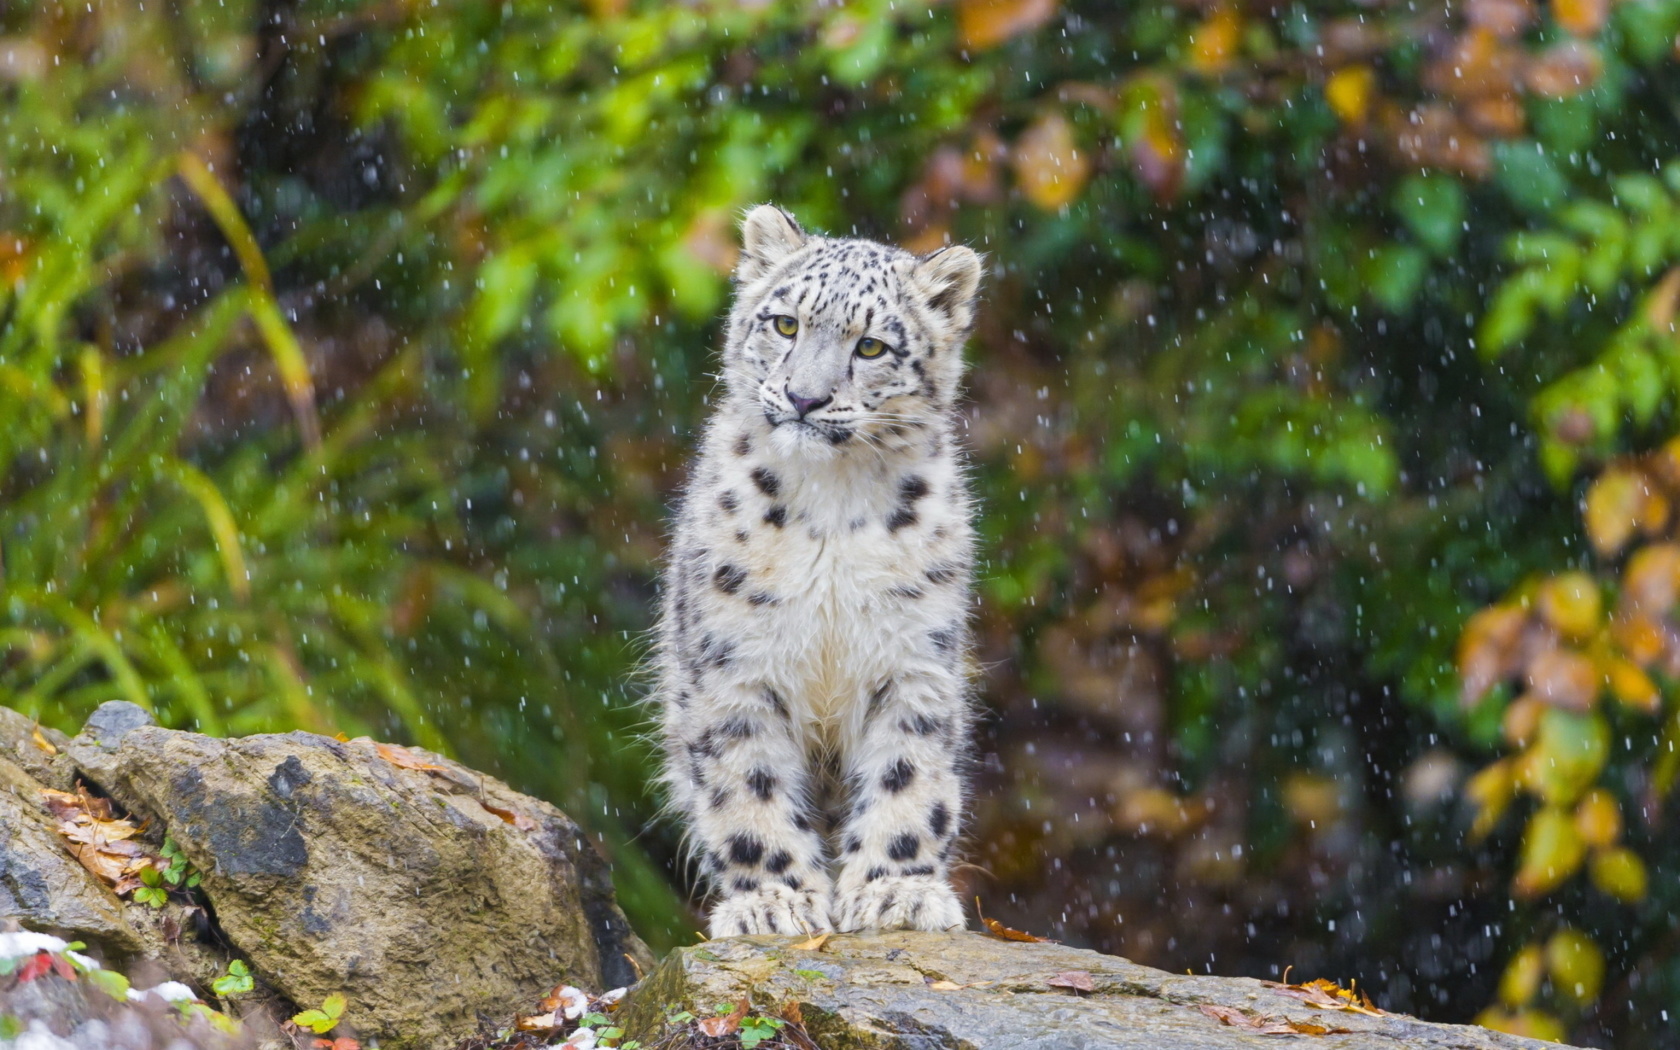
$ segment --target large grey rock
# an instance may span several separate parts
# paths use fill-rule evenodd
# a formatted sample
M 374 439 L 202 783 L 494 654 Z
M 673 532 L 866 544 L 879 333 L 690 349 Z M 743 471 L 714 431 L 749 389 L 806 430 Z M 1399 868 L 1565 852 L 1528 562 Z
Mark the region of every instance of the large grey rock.
M 628 1036 L 653 1046 L 664 1036 L 668 1013 L 681 1008 L 707 1016 L 720 1004 L 747 997 L 756 1012 L 774 1016 L 795 1003 L 810 1035 L 825 1050 L 1235 1050 L 1302 1041 L 1319 1050 L 1518 1050 L 1541 1050 L 1558 1046 L 1472 1027 L 1432 1024 L 1401 1015 L 1372 1016 L 1341 1010 L 1319 1010 L 1258 980 L 1169 974 L 1098 953 L 1051 944 L 1010 942 L 972 933 L 902 933 L 834 936 L 818 952 L 793 949 L 803 938 L 754 937 L 714 941 L 676 951 L 628 999 L 620 1016 Z M 1266 1035 L 1247 1025 L 1268 1020 L 1301 1022 L 1331 1030 L 1321 1035 Z M 1091 992 L 1051 984 L 1058 974 L 1088 974 Z M 1202 1010 L 1236 1009 L 1236 1027 Z
M 14 920 L 29 929 L 87 943 L 113 958 L 131 955 L 142 949 L 142 938 L 126 917 L 119 898 L 67 852 L 41 799 L 42 784 L 8 759 L 0 756 L 0 920 Z
M 220 930 L 263 982 L 303 1007 L 342 991 L 350 999 L 345 1019 L 359 1034 L 391 1047 L 446 1047 L 477 1028 L 482 1018 L 503 1018 L 515 1005 L 535 1000 L 560 980 L 593 989 L 627 984 L 634 976 L 624 955 L 650 960 L 614 902 L 607 867 L 575 824 L 550 805 L 516 793 L 500 782 L 425 751 L 389 752 L 367 739 L 348 742 L 302 732 L 224 740 L 146 725 L 129 725 L 116 737 L 107 729 L 71 740 L 65 751 L 81 773 L 131 813 L 171 836 L 203 875 L 202 887 Z

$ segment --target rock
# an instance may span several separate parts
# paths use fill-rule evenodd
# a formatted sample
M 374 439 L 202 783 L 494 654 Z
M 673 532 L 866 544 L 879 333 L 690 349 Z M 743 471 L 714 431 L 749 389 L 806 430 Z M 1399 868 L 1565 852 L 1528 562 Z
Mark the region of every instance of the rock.
M 138 953 L 143 939 L 125 917 L 123 905 L 111 891 L 68 853 L 41 801 L 42 784 L 5 757 L 0 757 L 0 917 L 15 919 L 37 931 L 86 942 L 109 955 L 120 957 Z
M 156 725 L 155 718 L 145 709 L 128 701 L 111 701 L 100 705 L 85 723 L 78 739 L 91 742 L 108 750 L 115 749 L 129 732 L 138 728 Z
M 203 875 L 202 889 L 221 933 L 264 983 L 301 1007 L 317 1006 L 331 993 L 347 994 L 346 1026 L 391 1048 L 450 1046 L 485 1022 L 505 1022 L 517 1005 L 535 1001 L 560 980 L 592 989 L 627 984 L 634 976 L 626 955 L 651 959 L 613 901 L 608 869 L 580 829 L 557 809 L 432 753 L 300 732 L 225 740 L 134 723 L 130 712 L 115 712 L 65 746 L 78 771 L 135 817 L 168 834 Z
M 628 1036 L 653 1046 L 665 1033 L 668 1012 L 682 1008 L 707 1018 L 719 1005 L 747 997 L 756 1013 L 777 1017 L 788 1004 L 796 1004 L 806 1030 L 823 1050 L 1122 1050 L 1187 1050 L 1277 1047 L 1279 1034 L 1261 1034 L 1260 1024 L 1288 1022 L 1329 1030 L 1306 1044 L 1328 1050 L 1390 1050 L 1398 1046 L 1447 1050 L 1555 1050 L 1556 1045 L 1471 1027 L 1435 1024 L 1400 1015 L 1318 1009 L 1257 979 L 1175 975 L 1097 953 L 1048 943 L 1018 943 L 975 933 L 898 933 L 833 936 L 817 952 L 793 948 L 802 938 L 751 937 L 713 941 L 674 952 L 628 998 L 618 1017 Z M 1223 1011 L 1237 1023 L 1229 1025 L 1216 1016 Z
M 64 790 L 70 786 L 63 767 L 55 767 L 53 757 L 66 746 L 69 738 L 56 730 L 38 724 L 20 713 L 0 706 L 0 757 L 12 762 L 46 786 Z

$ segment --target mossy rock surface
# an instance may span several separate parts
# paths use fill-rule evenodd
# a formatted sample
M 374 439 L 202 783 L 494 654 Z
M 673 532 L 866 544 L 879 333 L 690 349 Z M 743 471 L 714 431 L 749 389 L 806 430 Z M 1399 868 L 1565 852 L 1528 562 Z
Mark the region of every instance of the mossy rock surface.
M 706 1017 L 719 1005 L 747 997 L 755 1012 L 775 1016 L 794 1003 L 808 1033 L 825 1050 L 1157 1050 L 1272 1047 L 1295 1042 L 1319 1050 L 1496 1050 L 1556 1048 L 1552 1045 L 1472 1027 L 1428 1023 L 1403 1015 L 1318 1009 L 1270 984 L 1251 979 L 1176 975 L 1098 953 L 1047 943 L 1018 943 L 975 933 L 896 933 L 833 936 L 817 951 L 795 949 L 805 938 L 753 937 L 713 941 L 675 951 L 631 994 L 621 1018 L 629 1036 L 651 1046 L 673 1041 L 664 1018 L 681 1009 Z M 1271 1021 L 1328 1029 L 1323 1035 L 1267 1035 L 1245 1024 Z M 1240 1011 L 1234 1026 L 1205 1011 L 1203 1007 Z M 1089 993 L 1049 982 L 1083 984 L 1088 974 Z

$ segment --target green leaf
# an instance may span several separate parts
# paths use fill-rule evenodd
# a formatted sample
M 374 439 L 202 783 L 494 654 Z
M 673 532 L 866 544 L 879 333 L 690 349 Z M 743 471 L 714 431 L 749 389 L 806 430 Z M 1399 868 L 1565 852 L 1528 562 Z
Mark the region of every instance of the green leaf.
M 1402 221 L 1419 242 L 1437 256 L 1446 257 L 1452 253 L 1462 236 L 1466 206 L 1466 197 L 1463 187 L 1455 177 L 1444 175 L 1413 175 L 1401 181 L 1394 194 L 1393 206 Z
M 126 1002 L 130 984 L 128 978 L 122 974 L 112 970 L 97 969 L 89 971 L 84 975 L 88 981 L 114 999 Z
M 291 1022 L 301 1028 L 305 1028 L 318 1034 L 324 1034 L 333 1028 L 337 1024 L 336 1019 L 317 1009 L 308 1009 L 292 1016 Z
M 1569 187 L 1566 179 L 1540 145 L 1531 139 L 1498 143 L 1494 145 L 1495 182 L 1514 204 L 1526 211 L 1548 215 L 1566 199 Z
M 347 997 L 342 993 L 334 993 L 326 998 L 322 1006 L 323 1013 L 336 1020 L 343 1015 L 347 1005 Z
M 1372 297 L 1391 313 L 1405 313 L 1414 301 L 1427 271 L 1428 257 L 1424 251 L 1413 245 L 1389 244 L 1377 250 L 1366 267 L 1366 276 Z

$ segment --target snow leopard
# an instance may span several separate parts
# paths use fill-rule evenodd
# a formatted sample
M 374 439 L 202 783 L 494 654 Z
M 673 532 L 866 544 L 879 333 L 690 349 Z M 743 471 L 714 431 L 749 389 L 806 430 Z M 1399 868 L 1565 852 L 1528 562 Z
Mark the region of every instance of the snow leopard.
M 665 790 L 712 893 L 708 928 L 712 937 L 883 928 L 950 929 L 966 921 L 949 875 L 964 817 L 972 721 L 969 618 L 974 542 L 958 415 L 964 344 L 973 323 L 983 263 L 975 251 L 957 244 L 921 256 L 883 243 L 808 233 L 783 209 L 763 204 L 746 213 L 722 355 L 722 387 L 676 513 L 663 580 L 654 662 Z

